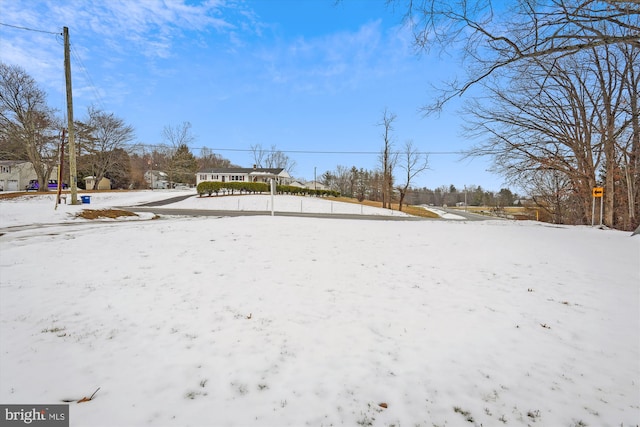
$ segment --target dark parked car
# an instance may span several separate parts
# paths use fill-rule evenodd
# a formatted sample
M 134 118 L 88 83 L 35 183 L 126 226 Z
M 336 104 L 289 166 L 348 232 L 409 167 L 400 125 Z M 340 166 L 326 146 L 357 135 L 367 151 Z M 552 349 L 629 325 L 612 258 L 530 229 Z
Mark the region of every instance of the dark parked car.
M 39 184 L 38 180 L 30 180 L 29 183 L 26 188 L 27 191 L 37 191 L 39 188 Z M 55 190 L 59 187 L 58 186 L 57 180 L 49 180 L 48 183 L 48 190 Z M 69 184 L 63 183 L 62 186 L 63 189 L 67 189 Z

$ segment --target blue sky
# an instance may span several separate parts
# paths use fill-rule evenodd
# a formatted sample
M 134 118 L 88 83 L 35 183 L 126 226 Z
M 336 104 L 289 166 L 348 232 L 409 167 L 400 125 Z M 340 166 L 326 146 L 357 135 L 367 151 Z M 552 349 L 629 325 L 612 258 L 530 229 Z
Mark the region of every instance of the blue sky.
M 234 163 L 248 168 L 253 162 L 250 146 L 260 144 L 264 149 L 275 145 L 297 163 L 292 175 L 309 180 L 338 165 L 375 169 L 380 165 L 377 154 L 339 154 L 335 152 L 380 152 L 383 128 L 378 125 L 385 109 L 397 115 L 393 137 L 397 150 L 409 139 L 423 152 L 453 152 L 466 149 L 473 143 L 460 135 L 462 119 L 458 111 L 465 99 L 456 99 L 437 117 L 423 117 L 419 109 L 433 97 L 432 86 L 452 77 L 460 67 L 455 54 L 417 55 L 411 44 L 411 35 L 402 24 L 402 10 L 387 7 L 384 0 L 191 0 L 121 0 L 99 1 L 75 0 L 0 0 L 0 23 L 57 33 L 65 26 L 70 28 L 75 119 L 84 119 L 89 104 L 113 113 L 135 128 L 137 142 L 152 145 L 162 143 L 162 128 L 190 122 L 196 139 L 190 148 L 198 156 L 200 147 L 208 147 Z M 50 105 L 65 111 L 62 37 L 52 34 L 0 26 L 0 61 L 21 66 L 48 92 Z M 501 177 L 488 172 L 488 159 L 461 160 L 460 155 L 430 154 L 430 169 L 415 179 L 414 185 L 427 187 L 477 185 L 496 191 L 505 186 Z M 333 154 L 298 153 L 294 151 L 334 152 Z

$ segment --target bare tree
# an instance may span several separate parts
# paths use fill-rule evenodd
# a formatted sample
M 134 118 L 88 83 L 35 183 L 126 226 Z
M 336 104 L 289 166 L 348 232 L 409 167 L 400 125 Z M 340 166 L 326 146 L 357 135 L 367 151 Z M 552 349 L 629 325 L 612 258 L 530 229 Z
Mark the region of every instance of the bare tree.
M 550 170 L 540 169 L 532 173 L 530 178 L 526 184 L 527 190 L 538 208 L 540 208 L 549 215 L 553 223 L 559 224 L 572 223 L 582 223 L 583 213 L 581 209 L 572 211 L 570 205 L 570 200 L 575 197 L 575 192 L 571 181 L 567 175 L 556 170 Z
M 289 174 L 293 174 L 296 166 L 296 161 L 292 159 L 286 154 L 283 151 L 277 150 L 275 146 L 272 146 L 271 151 L 267 155 L 265 159 L 265 166 L 268 168 L 282 168 L 286 170 Z
M 175 126 L 166 125 L 162 131 L 163 140 L 166 144 L 165 150 L 166 154 L 166 162 L 163 167 L 164 171 L 167 175 L 170 184 L 177 182 L 184 183 L 191 183 L 195 181 L 195 173 L 197 169 L 197 161 L 189 149 L 189 145 L 195 141 L 197 137 L 191 132 L 192 126 L 190 122 L 185 121 Z
M 595 113 L 593 107 L 594 86 L 588 70 L 572 57 L 552 64 L 541 63 L 531 64 L 521 70 L 520 79 L 511 79 L 511 85 L 505 87 L 503 82 L 485 86 L 490 94 L 489 100 L 482 103 L 472 101 L 467 111 L 472 119 L 467 122 L 466 129 L 471 136 L 483 136 L 485 141 L 470 150 L 470 155 L 487 155 L 493 158 L 494 170 L 504 175 L 508 180 L 522 187 L 540 170 L 553 170 L 563 173 L 572 180 L 574 189 L 584 198 L 583 211 L 586 220 L 590 214 L 589 199 L 592 187 L 596 186 L 596 173 L 603 159 L 601 147 L 596 141 Z M 546 78 L 552 70 L 551 79 Z
M 472 119 L 467 129 L 485 136 L 485 141 L 469 151 L 473 155 L 490 155 L 494 160 L 494 169 L 524 187 L 529 179 L 537 179 L 539 170 L 562 172 L 570 179 L 573 193 L 570 202 L 581 201 L 584 222 L 588 223 L 591 215 L 591 190 L 603 180 L 605 189 L 605 224 L 609 226 L 622 226 L 629 228 L 632 222 L 618 219 L 615 214 L 621 205 L 635 209 L 625 198 L 635 197 L 633 191 L 621 191 L 620 186 L 637 181 L 637 169 L 629 168 L 632 157 L 624 154 L 633 152 L 633 143 L 636 133 L 634 113 L 638 111 L 638 99 L 630 85 L 640 49 L 625 48 L 637 52 L 631 56 L 623 54 L 625 50 L 607 45 L 554 61 L 534 61 L 522 64 L 518 73 L 506 80 L 484 85 L 490 95 L 490 101 L 472 103 L 468 110 Z
M 399 205 L 399 210 L 401 211 L 405 197 L 413 179 L 418 175 L 429 168 L 428 159 L 428 154 L 420 153 L 417 148 L 413 145 L 413 141 L 409 140 L 405 142 L 404 149 L 400 154 L 399 167 L 404 170 L 404 183 L 397 188 L 400 194 Z
M 259 143 L 250 147 L 253 154 L 254 162 L 254 166 L 262 168 L 283 168 L 291 175 L 295 169 L 296 161 L 290 158 L 287 154 L 280 150 L 273 144 L 269 150 L 263 148 Z
M 637 134 L 638 128 L 634 129 L 633 124 L 637 122 L 639 118 L 633 116 L 633 110 L 637 114 L 639 109 L 637 93 L 637 77 L 633 77 L 637 72 L 640 49 L 621 49 L 615 46 L 603 46 L 591 50 L 589 63 L 592 64 L 592 71 L 598 86 L 599 102 L 595 107 L 599 135 L 602 142 L 605 158 L 604 175 L 604 200 L 605 208 L 604 223 L 609 226 L 618 226 L 616 215 L 619 198 L 624 198 L 633 194 L 618 191 L 619 184 L 626 181 L 624 176 L 620 176 L 624 156 L 623 141 L 640 138 Z M 636 79 L 635 88 L 632 80 Z
M 462 57 L 467 74 L 464 79 L 451 81 L 436 101 L 423 109 L 426 113 L 439 110 L 450 99 L 464 93 L 472 86 L 502 69 L 512 67 L 531 60 L 556 59 L 605 45 L 625 45 L 640 49 L 640 3 L 636 0 L 523 0 L 511 3 L 509 9 L 497 10 L 504 5 L 488 0 L 406 0 L 405 21 L 412 27 L 417 48 L 425 51 L 436 46 L 444 49 L 457 48 L 463 52 Z M 404 0 L 387 0 L 388 3 L 400 3 Z
M 177 149 L 179 146 L 184 145 L 188 146 L 196 140 L 196 136 L 192 134 L 191 130 L 192 126 L 190 122 L 185 121 L 180 124 L 175 126 L 168 125 L 163 128 L 162 136 L 164 141 L 169 144 L 172 148 Z
M 129 154 L 125 149 L 121 148 L 114 149 L 112 167 L 104 174 L 110 181 L 111 189 L 125 189 L 130 187 L 133 182 L 131 162 Z
M 338 165 L 333 175 L 334 179 L 334 188 L 338 191 L 343 195 L 347 197 L 352 197 L 351 186 L 352 176 L 352 172 L 351 168 L 342 165 Z
M 622 103 L 630 120 L 630 125 L 625 133 L 619 139 L 620 164 L 621 174 L 626 192 L 627 204 L 623 210 L 622 218 L 630 225 L 626 229 L 635 229 L 640 223 L 640 69 L 632 65 L 623 76 L 626 93 L 626 100 Z M 638 64 L 640 60 L 640 49 L 635 49 L 628 47 L 621 48 L 628 64 Z
M 135 132 L 132 126 L 128 125 L 121 119 L 117 117 L 112 113 L 107 113 L 93 107 L 89 107 L 87 125 L 91 130 L 92 136 L 82 148 L 87 151 L 91 169 L 90 171 L 95 177 L 95 186 L 110 172 L 124 168 L 130 169 L 130 165 L 122 164 L 119 162 L 128 161 L 127 157 L 122 156 L 120 150 L 124 150 L 127 144 L 135 138 Z
M 46 94 L 28 74 L 21 67 L 8 65 L 0 62 L 0 139 L 10 146 L 21 151 L 15 154 L 17 158 L 26 158 L 32 163 L 38 179 L 40 191 L 47 191 L 48 187 L 46 184 L 58 160 L 58 138 L 60 126 L 54 117 L 54 112 L 46 105 Z
M 199 169 L 223 168 L 227 167 L 231 167 L 231 161 L 213 152 L 211 149 L 205 147 L 200 150 L 200 156 L 198 160 Z
M 383 112 L 383 116 L 378 125 L 383 127 L 383 131 L 382 135 L 383 139 L 383 147 L 379 158 L 383 176 L 382 199 L 382 208 L 391 208 L 391 201 L 393 190 L 393 169 L 398 155 L 392 151 L 393 145 L 392 133 L 394 129 L 393 124 L 397 117 L 395 113 L 390 113 L 386 108 Z
M 0 160 L 23 160 L 28 161 L 27 155 L 22 142 L 21 142 L 14 138 L 10 138 L 8 134 L 3 131 L 0 131 Z
M 363 168 L 357 169 L 354 165 L 350 168 L 339 164 L 334 171 L 328 171 L 323 174 L 320 179 L 323 183 L 333 190 L 337 191 L 342 195 L 348 197 L 355 197 L 360 201 L 366 199 L 376 201 L 382 201 L 381 193 L 384 188 L 382 174 L 379 170 L 371 171 Z
M 255 145 L 251 145 L 250 148 L 252 152 L 253 156 L 253 163 L 255 167 L 260 168 L 264 167 L 263 164 L 264 159 L 266 155 L 266 152 L 259 143 Z

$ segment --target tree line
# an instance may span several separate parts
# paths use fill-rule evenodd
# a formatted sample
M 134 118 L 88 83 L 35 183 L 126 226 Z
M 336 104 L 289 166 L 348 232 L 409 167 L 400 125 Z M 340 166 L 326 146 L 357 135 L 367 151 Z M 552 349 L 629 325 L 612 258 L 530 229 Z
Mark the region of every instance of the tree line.
M 390 201 L 399 202 L 401 195 L 400 190 L 404 191 L 407 204 L 415 205 L 454 206 L 460 204 L 465 204 L 469 206 L 487 206 L 494 207 L 517 206 L 521 201 L 520 196 L 509 189 L 504 188 L 497 192 L 484 189 L 480 186 L 470 185 L 460 190 L 453 185 L 442 186 L 432 189 L 425 187 L 405 187 L 406 181 L 402 185 L 393 187 L 390 196 Z M 381 169 L 370 170 L 354 166 L 348 167 L 339 164 L 335 170 L 323 173 L 319 179 L 323 184 L 347 197 L 356 198 L 360 201 L 367 200 L 382 202 L 384 188 L 388 187 L 388 183 Z

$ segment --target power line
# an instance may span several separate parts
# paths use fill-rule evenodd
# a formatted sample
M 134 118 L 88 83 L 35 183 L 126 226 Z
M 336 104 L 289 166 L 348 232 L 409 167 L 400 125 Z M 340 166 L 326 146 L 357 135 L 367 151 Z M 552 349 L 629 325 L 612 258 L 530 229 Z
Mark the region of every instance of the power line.
M 54 32 L 43 30 L 36 29 L 25 27 L 12 25 L 0 22 L 0 25 L 17 29 L 43 33 L 56 35 L 60 35 L 63 33 L 58 32 Z
M 281 150 L 277 149 L 273 150 L 269 149 L 267 150 L 261 150 L 261 151 L 270 153 L 277 152 L 297 154 L 335 154 L 358 155 L 379 155 L 381 151 L 328 151 L 306 150 Z M 438 155 L 447 155 L 464 154 L 462 151 L 452 151 L 448 152 L 444 151 L 425 151 L 423 152 L 417 152 L 417 154 Z M 227 151 L 248 152 L 252 152 L 255 150 L 247 149 L 225 148 L 208 148 L 213 151 Z M 397 154 L 402 153 L 402 151 L 394 151 L 393 154 Z
M 279 152 L 293 154 L 324 154 L 347 155 L 379 155 L 380 151 L 331 151 L 309 150 L 291 150 L 269 149 L 257 150 L 268 153 Z M 192 147 L 192 149 L 197 150 L 207 149 L 207 150 L 223 152 L 251 152 L 255 151 L 251 149 L 234 148 L 202 147 Z M 429 155 L 463 155 L 467 153 L 461 151 L 423 151 L 416 154 Z M 159 148 L 166 148 L 166 145 L 158 144 L 132 144 L 133 146 Z M 396 151 L 392 154 L 399 154 L 404 153 L 401 151 Z
M 76 62 L 84 73 L 87 79 L 95 97 L 97 102 L 102 109 L 102 110 L 106 110 L 102 98 L 91 77 L 87 69 L 81 59 L 78 53 L 75 49 L 73 45 L 71 45 L 71 53 Z

